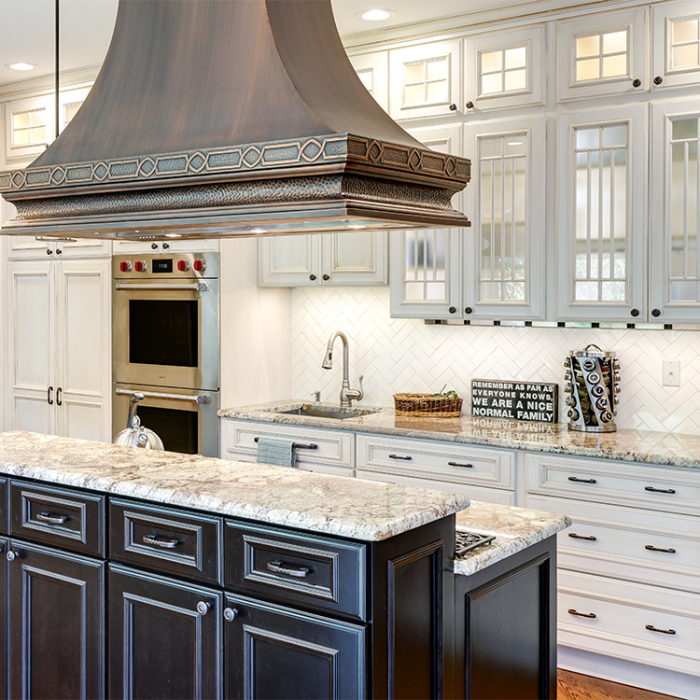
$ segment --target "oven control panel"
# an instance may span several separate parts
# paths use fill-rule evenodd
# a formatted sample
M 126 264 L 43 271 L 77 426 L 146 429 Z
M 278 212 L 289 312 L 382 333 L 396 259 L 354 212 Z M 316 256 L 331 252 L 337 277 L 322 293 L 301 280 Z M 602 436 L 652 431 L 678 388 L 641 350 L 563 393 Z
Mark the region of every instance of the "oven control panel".
M 124 255 L 114 256 L 112 260 L 113 279 L 218 279 L 219 267 L 218 253 L 208 253 L 177 253 L 153 255 L 141 254 Z

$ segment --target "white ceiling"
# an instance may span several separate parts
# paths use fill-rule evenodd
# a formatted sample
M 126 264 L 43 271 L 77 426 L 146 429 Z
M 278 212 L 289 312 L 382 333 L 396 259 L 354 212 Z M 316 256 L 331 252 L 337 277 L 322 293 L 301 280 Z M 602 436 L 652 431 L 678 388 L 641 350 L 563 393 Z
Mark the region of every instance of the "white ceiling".
M 54 72 L 54 0 L 0 0 L 0 84 Z M 341 35 L 348 35 L 375 29 L 412 23 L 440 17 L 445 17 L 516 4 L 512 0 L 396 0 L 331 0 Z M 62 71 L 101 64 L 107 51 L 116 16 L 117 0 L 60 0 L 60 62 Z M 395 11 L 395 15 L 387 21 L 368 22 L 357 17 L 357 13 L 378 7 Z M 5 64 L 19 61 L 37 64 L 35 71 L 22 73 L 6 68 Z M 529 0 L 520 0 L 520 4 Z

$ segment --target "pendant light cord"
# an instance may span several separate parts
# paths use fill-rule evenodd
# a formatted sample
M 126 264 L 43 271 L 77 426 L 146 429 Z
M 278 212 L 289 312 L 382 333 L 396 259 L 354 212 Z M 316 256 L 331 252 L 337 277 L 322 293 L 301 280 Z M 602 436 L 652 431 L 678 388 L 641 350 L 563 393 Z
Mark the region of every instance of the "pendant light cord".
M 57 138 L 59 134 L 59 25 L 59 0 L 55 0 L 55 133 Z

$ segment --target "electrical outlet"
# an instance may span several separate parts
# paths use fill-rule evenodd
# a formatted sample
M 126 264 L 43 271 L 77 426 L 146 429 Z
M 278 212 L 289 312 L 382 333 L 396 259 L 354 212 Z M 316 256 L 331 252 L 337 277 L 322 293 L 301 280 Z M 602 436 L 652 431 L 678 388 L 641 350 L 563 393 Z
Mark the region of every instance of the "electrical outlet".
M 680 361 L 677 360 L 673 361 L 663 360 L 663 386 L 680 386 Z

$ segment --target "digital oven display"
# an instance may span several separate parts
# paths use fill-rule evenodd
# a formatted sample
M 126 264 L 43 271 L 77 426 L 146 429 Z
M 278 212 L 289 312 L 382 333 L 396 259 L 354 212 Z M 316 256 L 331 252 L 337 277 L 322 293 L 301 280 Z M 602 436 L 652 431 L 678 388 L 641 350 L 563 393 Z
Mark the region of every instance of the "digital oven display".
M 173 269 L 173 259 L 152 259 L 152 273 L 172 273 Z

